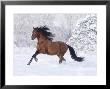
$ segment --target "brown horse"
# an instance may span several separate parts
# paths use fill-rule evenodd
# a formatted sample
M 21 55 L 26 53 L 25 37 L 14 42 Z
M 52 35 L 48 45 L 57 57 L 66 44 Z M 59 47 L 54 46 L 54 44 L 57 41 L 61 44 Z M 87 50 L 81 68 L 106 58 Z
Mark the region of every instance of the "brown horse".
M 37 48 L 36 52 L 35 53 L 32 57 L 30 61 L 29 61 L 27 65 L 31 65 L 30 64 L 32 61 L 34 57 L 35 61 L 39 60 L 36 58 L 37 55 L 41 53 L 51 55 L 57 55 L 58 56 L 60 60 L 59 59 L 59 63 L 62 63 L 62 61 L 67 61 L 63 58 L 65 57 L 63 57 L 69 47 L 70 54 L 72 59 L 76 60 L 74 61 L 79 61 L 79 62 L 83 61 L 83 58 L 81 57 L 77 57 L 73 48 L 65 43 L 60 41 L 53 42 L 52 40 L 54 40 L 51 38 L 55 36 L 50 32 L 49 31 L 50 29 L 45 26 L 40 26 L 42 27 L 38 27 L 34 28 L 33 26 L 33 30 L 31 38 L 33 41 L 36 37 L 38 41 L 37 45 L 36 49 Z

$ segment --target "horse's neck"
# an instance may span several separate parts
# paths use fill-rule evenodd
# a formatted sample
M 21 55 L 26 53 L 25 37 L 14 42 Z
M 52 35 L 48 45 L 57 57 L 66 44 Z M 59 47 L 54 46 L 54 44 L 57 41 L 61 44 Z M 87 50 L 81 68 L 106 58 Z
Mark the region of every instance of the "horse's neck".
M 45 36 L 40 35 L 40 37 L 38 39 L 38 43 L 46 42 L 50 43 L 48 42 L 52 42 L 44 37 Z

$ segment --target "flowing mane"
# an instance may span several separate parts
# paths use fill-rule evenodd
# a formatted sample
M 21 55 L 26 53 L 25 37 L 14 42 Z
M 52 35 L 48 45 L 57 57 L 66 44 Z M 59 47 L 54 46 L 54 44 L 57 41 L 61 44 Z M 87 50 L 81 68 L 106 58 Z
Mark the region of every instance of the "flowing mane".
M 38 32 L 39 32 L 45 37 L 49 40 L 53 40 L 54 35 L 50 32 L 49 31 L 50 29 L 49 28 L 45 26 L 40 26 L 42 27 L 33 28 Z

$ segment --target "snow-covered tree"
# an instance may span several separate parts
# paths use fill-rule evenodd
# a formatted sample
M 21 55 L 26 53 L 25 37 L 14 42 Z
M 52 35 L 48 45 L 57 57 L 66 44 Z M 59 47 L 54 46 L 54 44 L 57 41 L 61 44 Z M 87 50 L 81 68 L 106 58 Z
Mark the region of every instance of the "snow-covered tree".
M 72 35 L 67 43 L 72 46 L 77 50 L 84 51 L 96 51 L 97 37 L 97 16 L 95 15 L 90 15 L 88 16 L 84 19 L 80 19 L 77 23 L 76 27 L 73 29 L 72 30 Z

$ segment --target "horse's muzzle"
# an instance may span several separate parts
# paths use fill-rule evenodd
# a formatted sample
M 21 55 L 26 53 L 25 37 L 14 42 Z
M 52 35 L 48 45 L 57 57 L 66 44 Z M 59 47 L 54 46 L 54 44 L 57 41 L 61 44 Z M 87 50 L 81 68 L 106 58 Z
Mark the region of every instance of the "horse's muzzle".
M 31 40 L 34 40 L 33 36 L 31 36 Z

